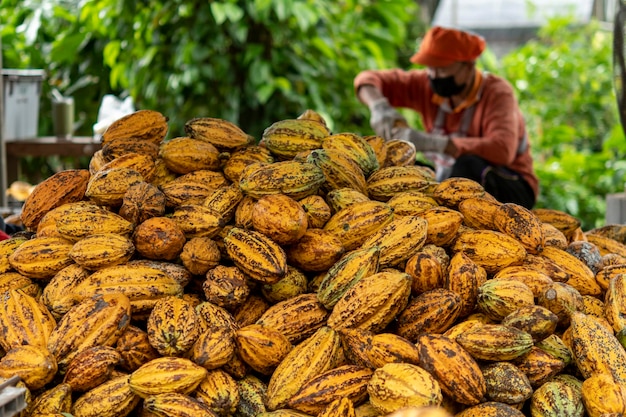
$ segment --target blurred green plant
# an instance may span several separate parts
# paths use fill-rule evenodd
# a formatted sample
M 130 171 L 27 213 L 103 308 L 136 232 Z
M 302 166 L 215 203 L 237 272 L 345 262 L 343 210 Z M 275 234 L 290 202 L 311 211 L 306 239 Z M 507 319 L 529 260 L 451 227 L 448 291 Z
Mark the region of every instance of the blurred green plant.
M 516 90 L 528 127 L 536 169 L 541 189 L 537 207 L 547 207 L 565 211 L 581 219 L 584 231 L 604 224 L 606 207 L 605 200 L 606 194 L 624 191 L 626 143 L 619 119 L 613 83 L 612 56 L 612 34 L 595 21 L 584 25 L 574 24 L 570 17 L 551 19 L 538 33 L 538 37 L 500 59 L 498 71 L 511 82 Z

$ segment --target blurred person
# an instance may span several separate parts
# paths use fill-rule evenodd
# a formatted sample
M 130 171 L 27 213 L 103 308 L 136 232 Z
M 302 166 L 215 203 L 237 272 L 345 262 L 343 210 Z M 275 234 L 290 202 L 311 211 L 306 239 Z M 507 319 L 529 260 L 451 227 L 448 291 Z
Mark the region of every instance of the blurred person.
M 358 99 L 371 110 L 370 125 L 377 135 L 389 140 L 398 139 L 409 142 L 434 165 L 438 182 L 450 177 L 463 177 L 475 180 L 499 201 L 516 203 L 530 209 L 534 206 L 539 190 L 538 179 L 535 174 L 524 120 L 512 87 L 509 82 L 498 76 L 479 70 L 476 66 L 476 60 L 485 49 L 486 43 L 483 38 L 469 32 L 436 26 L 426 33 L 417 52 L 409 59 L 412 63 L 422 65 L 424 69 L 410 69 L 364 70 L 355 77 L 354 86 Z M 395 108 L 410 108 L 421 115 L 424 131 L 410 128 L 405 119 Z

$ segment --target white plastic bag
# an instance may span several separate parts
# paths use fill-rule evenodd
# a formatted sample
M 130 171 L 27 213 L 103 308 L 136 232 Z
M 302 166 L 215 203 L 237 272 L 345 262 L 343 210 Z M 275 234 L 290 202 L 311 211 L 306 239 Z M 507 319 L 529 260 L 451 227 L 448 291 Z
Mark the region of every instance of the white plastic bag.
M 135 112 L 133 100 L 130 96 L 123 100 L 120 99 L 113 95 L 104 95 L 100 108 L 99 107 L 97 122 L 93 126 L 94 138 L 99 139 L 109 126 L 115 121 L 124 116 Z

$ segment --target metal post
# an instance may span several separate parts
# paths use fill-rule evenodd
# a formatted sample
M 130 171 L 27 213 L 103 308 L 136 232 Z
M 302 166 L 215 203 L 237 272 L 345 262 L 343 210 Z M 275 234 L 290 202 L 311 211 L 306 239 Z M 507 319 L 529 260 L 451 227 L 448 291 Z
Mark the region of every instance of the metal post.
M 2 82 L 0 82 L 0 207 L 7 207 L 7 198 L 6 191 L 8 187 L 7 180 L 7 164 L 5 139 L 4 102 L 4 75 L 2 75 L 2 70 L 3 66 L 2 59 L 2 41 L 0 36 L 0 76 L 2 76 Z

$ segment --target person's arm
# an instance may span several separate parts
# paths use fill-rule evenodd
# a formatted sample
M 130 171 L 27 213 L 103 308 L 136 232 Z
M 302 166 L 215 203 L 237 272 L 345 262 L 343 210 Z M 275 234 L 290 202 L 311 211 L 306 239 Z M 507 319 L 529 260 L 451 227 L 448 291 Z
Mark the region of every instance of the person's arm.
M 385 97 L 379 89 L 375 86 L 371 84 L 366 84 L 359 87 L 357 91 L 357 98 L 364 104 L 369 107 L 372 103 Z
M 391 132 L 393 128 L 399 125 L 407 126 L 405 118 L 394 108 L 390 104 L 388 100 L 376 86 L 370 84 L 366 84 L 359 87 L 357 91 L 357 97 L 363 103 L 368 106 L 371 114 L 370 119 L 370 125 L 377 135 L 382 137 L 387 140 L 391 140 Z

